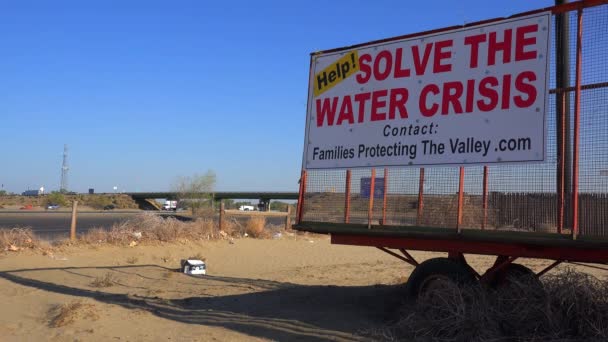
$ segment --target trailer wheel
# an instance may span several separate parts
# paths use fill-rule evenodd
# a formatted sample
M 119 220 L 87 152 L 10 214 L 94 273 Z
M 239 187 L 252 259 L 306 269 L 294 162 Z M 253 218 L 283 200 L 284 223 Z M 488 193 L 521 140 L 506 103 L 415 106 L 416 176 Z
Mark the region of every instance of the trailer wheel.
M 411 299 L 417 299 L 437 290 L 447 289 L 457 287 L 466 284 L 473 284 L 476 280 L 475 276 L 471 270 L 462 262 L 446 258 L 434 258 L 426 261 L 417 266 L 411 274 L 408 280 L 406 288 L 407 294 Z
M 521 264 L 511 263 L 502 270 L 498 272 L 490 283 L 491 287 L 496 289 L 501 288 L 519 286 L 523 288 L 531 289 L 535 291 L 544 289 L 542 284 L 534 272 L 529 268 Z
M 530 322 L 540 322 L 547 316 L 545 311 L 547 300 L 547 294 L 542 284 L 534 272 L 527 267 L 520 264 L 509 264 L 503 269 L 491 280 L 489 284 L 494 292 L 492 296 L 492 304 L 498 314 L 497 321 L 502 331 L 508 334 L 524 327 L 535 328 L 534 324 L 531 325 Z M 530 331 L 531 335 L 535 331 Z
M 495 276 L 489 284 L 499 294 L 498 298 L 506 297 L 507 304 L 506 307 L 512 310 L 516 310 L 520 307 L 525 307 L 530 305 L 529 300 L 537 300 L 542 302 L 546 297 L 546 292 L 542 283 L 533 271 L 527 267 L 520 264 L 509 264 Z

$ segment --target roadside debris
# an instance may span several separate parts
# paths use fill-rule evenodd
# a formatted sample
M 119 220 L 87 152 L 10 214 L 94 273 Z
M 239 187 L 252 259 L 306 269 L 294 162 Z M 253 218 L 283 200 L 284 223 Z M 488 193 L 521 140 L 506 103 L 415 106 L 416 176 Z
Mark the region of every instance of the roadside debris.
M 186 274 L 195 275 L 206 275 L 206 264 L 202 260 L 194 259 L 182 259 L 181 262 L 181 272 Z

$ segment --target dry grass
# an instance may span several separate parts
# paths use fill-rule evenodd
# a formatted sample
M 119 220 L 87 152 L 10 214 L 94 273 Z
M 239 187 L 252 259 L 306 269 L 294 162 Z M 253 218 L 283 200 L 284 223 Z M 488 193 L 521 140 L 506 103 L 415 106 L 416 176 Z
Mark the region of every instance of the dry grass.
M 107 231 L 102 228 L 93 228 L 88 230 L 86 234 L 80 236 L 79 239 L 83 242 L 90 244 L 102 243 L 106 241 L 108 233 Z
M 266 225 L 266 221 L 265 217 L 257 216 L 250 218 L 247 222 L 245 226 L 245 231 L 250 237 L 255 238 L 268 238 L 271 234 L 265 229 Z
M 46 250 L 50 248 L 48 242 L 40 240 L 32 231 L 30 228 L 14 228 L 10 229 L 0 229 L 0 244 L 2 249 L 6 251 L 16 251 L 26 249 L 35 249 Z
M 217 239 L 219 236 L 219 232 L 214 222 L 209 219 L 198 219 L 194 221 L 187 222 L 183 222 L 173 218 L 163 218 L 153 213 L 143 213 L 130 220 L 112 226 L 109 230 L 95 229 L 91 230 L 80 237 L 80 241 L 87 243 L 105 243 L 123 245 L 128 245 L 133 242 L 179 242 L 192 241 L 206 239 Z
M 110 273 L 106 273 L 104 276 L 96 277 L 90 284 L 91 287 L 95 287 L 99 288 L 106 287 L 110 287 L 114 285 L 115 281 L 114 276 Z
M 212 218 L 215 216 L 215 212 L 213 208 L 207 207 L 200 207 L 202 208 L 197 208 L 193 214 L 193 216 L 197 218 L 198 219 L 207 219 Z
M 49 311 L 49 327 L 56 328 L 66 326 L 74 322 L 77 317 L 82 316 L 93 320 L 98 318 L 98 317 L 93 310 L 93 304 L 84 304 L 80 301 L 76 301 L 71 303 L 67 304 L 53 306 Z
M 93 245 L 108 244 L 126 246 L 132 246 L 142 243 L 175 242 L 183 243 L 191 241 L 214 240 L 230 237 L 242 237 L 246 234 L 253 238 L 269 238 L 278 227 L 266 226 L 266 221 L 264 217 L 253 217 L 244 225 L 240 224 L 235 218 L 226 218 L 223 223 L 222 232 L 213 218 L 199 218 L 193 221 L 181 221 L 171 217 L 164 218 L 154 213 L 145 212 L 127 221 L 115 224 L 110 229 L 96 228 L 90 229 L 85 234 L 79 234 L 77 243 L 67 240 L 55 241 L 52 245 L 61 246 L 78 244 Z M 38 238 L 29 228 L 15 228 L 11 229 L 0 229 L 0 249 L 15 251 L 27 249 L 38 249 L 43 251 L 49 251 L 53 249 L 51 244 Z
M 71 203 L 75 200 L 79 201 L 80 206 L 88 206 L 92 203 L 95 204 L 103 201 L 106 203 L 113 203 L 117 209 L 137 209 L 138 207 L 137 203 L 131 198 L 133 197 L 123 194 L 114 194 L 110 195 L 100 194 L 79 194 L 75 195 L 64 195 L 63 197 L 67 203 Z M 0 196 L 0 204 L 6 206 L 11 205 L 22 205 L 31 204 L 35 207 L 40 207 L 45 205 L 48 199 L 48 195 L 38 196 L 30 196 L 13 195 L 9 196 Z M 100 198 L 104 198 L 101 201 Z
M 222 231 L 223 231 L 228 235 L 226 236 L 237 237 L 241 237 L 244 235 L 245 231 L 243 225 L 239 223 L 236 219 L 232 218 L 224 218 L 224 220 L 222 226 Z
M 567 270 L 561 273 L 544 277 L 542 287 L 528 282 L 514 282 L 507 287 L 497 290 L 490 290 L 477 286 L 461 288 L 453 287 L 443 289 L 422 300 L 406 303 L 401 310 L 400 319 L 383 329 L 370 333 L 374 338 L 384 340 L 433 341 L 608 341 L 608 282 L 599 280 L 587 274 Z

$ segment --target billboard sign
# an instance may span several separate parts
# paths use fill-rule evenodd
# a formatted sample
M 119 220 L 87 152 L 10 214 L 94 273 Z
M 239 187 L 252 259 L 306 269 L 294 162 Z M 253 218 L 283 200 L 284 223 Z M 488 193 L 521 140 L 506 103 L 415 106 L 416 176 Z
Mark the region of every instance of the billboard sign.
M 360 194 L 361 198 L 370 198 L 371 186 L 371 177 L 362 177 L 360 184 Z M 374 198 L 384 198 L 384 178 L 376 177 L 374 183 Z
M 354 167 L 488 164 L 510 162 L 544 162 L 546 153 L 545 120 L 547 107 L 550 28 L 551 13 L 544 12 L 528 16 L 508 19 L 446 31 L 389 40 L 312 54 L 303 163 L 305 169 L 349 168 Z

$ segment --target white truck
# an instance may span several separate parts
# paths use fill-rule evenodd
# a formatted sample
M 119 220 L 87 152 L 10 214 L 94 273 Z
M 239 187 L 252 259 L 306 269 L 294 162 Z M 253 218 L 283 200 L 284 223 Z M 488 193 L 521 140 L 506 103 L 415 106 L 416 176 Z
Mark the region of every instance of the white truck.
M 169 211 L 176 211 L 178 202 L 177 200 L 166 200 L 163 205 L 162 208 L 162 210 Z
M 254 211 L 255 209 L 255 207 L 251 205 L 241 205 L 239 208 L 240 211 Z

